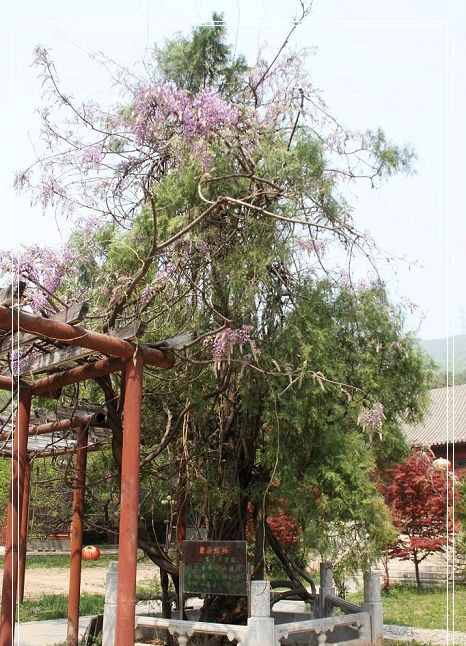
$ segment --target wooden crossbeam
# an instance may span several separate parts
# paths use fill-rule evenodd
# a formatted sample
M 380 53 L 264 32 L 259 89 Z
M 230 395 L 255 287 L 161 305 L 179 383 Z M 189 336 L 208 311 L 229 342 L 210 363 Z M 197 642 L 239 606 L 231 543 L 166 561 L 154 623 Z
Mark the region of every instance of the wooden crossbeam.
M 36 374 L 48 371 L 52 369 L 56 369 L 72 361 L 76 361 L 81 360 L 95 353 L 96 351 L 76 346 L 58 348 L 53 351 L 36 356 L 26 357 L 18 372 L 21 377 L 27 374 Z M 137 320 L 124 327 L 110 330 L 108 335 L 127 341 L 132 341 L 143 331 L 143 325 L 141 321 Z
M 81 302 L 70 305 L 69 307 L 51 315 L 48 318 L 55 321 L 73 325 L 83 321 L 89 309 L 89 304 L 86 302 Z M 19 333 L 19 335 L 14 335 L 14 339 L 9 335 L 1 340 L 0 345 L 0 358 L 10 352 L 12 348 L 21 347 L 34 341 L 40 338 L 36 335 L 27 333 Z

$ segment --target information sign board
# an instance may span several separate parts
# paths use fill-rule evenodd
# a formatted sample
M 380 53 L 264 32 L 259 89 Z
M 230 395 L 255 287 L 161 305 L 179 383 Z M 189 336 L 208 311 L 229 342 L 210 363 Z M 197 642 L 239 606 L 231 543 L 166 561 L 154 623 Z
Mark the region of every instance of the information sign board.
M 184 594 L 209 594 L 233 596 L 247 596 L 248 583 L 246 545 L 246 541 L 183 541 L 182 546 L 182 586 Z

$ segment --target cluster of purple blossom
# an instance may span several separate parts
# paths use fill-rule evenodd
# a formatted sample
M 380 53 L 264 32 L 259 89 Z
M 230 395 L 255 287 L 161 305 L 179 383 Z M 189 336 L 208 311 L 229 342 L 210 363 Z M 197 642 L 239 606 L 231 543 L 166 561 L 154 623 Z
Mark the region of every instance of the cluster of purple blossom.
M 77 231 L 82 235 L 89 237 L 93 236 L 96 233 L 106 224 L 106 219 L 102 216 L 89 215 L 80 218 L 76 221 L 77 225 Z
M 30 352 L 25 353 L 20 351 L 14 350 L 11 354 L 10 363 L 10 367 L 12 376 L 17 376 L 23 373 L 26 367 L 30 364 L 31 360 L 38 356 L 41 353 L 35 349 Z
M 81 156 L 81 160 L 83 164 L 88 165 L 93 167 L 99 164 L 105 156 L 101 146 L 95 144 L 86 147 L 83 151 Z
M 15 253 L 10 251 L 0 252 L 0 271 L 24 279 L 29 282 L 26 297 L 33 310 L 39 311 L 48 309 L 48 298 L 55 293 L 60 286 L 65 273 L 71 268 L 74 256 L 69 250 L 55 251 L 49 248 L 34 245 L 23 249 L 21 252 Z
M 162 289 L 166 282 L 172 278 L 176 268 L 174 264 L 169 260 L 164 263 L 163 268 L 158 271 L 152 283 L 144 287 L 140 295 L 140 304 L 143 306 L 150 302 L 155 295 Z
M 239 328 L 227 328 L 216 334 L 213 338 L 209 338 L 205 340 L 204 345 L 209 346 L 212 352 L 212 356 L 215 361 L 220 361 L 230 356 L 232 349 L 236 346 L 242 347 L 251 341 L 251 333 L 253 329 L 253 326 L 244 324 Z
M 324 241 L 308 239 L 302 239 L 300 238 L 296 240 L 296 246 L 301 249 L 309 253 L 313 253 L 320 254 L 324 253 L 326 245 Z
M 50 174 L 43 177 L 40 182 L 39 191 L 40 202 L 43 210 L 47 209 L 48 206 L 54 206 L 58 198 L 64 194 L 64 190 L 53 175 Z
M 381 428 L 385 419 L 384 408 L 383 404 L 380 402 L 376 402 L 371 408 L 363 407 L 359 414 L 357 422 L 361 427 L 370 431 L 370 432 L 379 431 Z
M 132 112 L 129 124 L 133 129 L 139 143 L 145 143 L 165 132 L 166 127 L 173 126 L 181 136 L 189 140 L 208 136 L 218 131 L 219 128 L 233 126 L 238 123 L 240 115 L 239 111 L 236 107 L 222 99 L 215 91 L 205 90 L 194 96 L 167 83 L 163 83 L 154 86 L 140 88 L 136 94 L 132 107 Z
M 345 289 L 351 289 L 362 292 L 369 290 L 374 287 L 374 283 L 367 279 L 363 278 L 355 279 L 351 276 L 349 272 L 345 271 L 340 271 L 340 286 Z

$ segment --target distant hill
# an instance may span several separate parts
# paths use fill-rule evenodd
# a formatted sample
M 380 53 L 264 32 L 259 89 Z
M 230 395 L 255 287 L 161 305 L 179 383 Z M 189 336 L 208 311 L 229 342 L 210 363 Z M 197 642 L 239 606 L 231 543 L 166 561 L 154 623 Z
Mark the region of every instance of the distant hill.
M 449 371 L 451 372 L 453 368 L 453 347 L 454 349 L 454 359 L 455 373 L 466 370 L 466 334 L 448 338 L 449 364 Z M 424 350 L 435 362 L 441 370 L 445 370 L 447 363 L 447 338 L 439 338 L 441 339 L 419 340 L 420 345 Z

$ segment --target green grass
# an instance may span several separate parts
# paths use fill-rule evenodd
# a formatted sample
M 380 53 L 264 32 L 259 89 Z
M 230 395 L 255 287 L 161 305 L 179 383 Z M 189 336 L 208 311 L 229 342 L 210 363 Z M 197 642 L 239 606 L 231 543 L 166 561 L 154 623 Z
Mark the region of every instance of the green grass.
M 408 586 L 394 586 L 382 594 L 384 613 L 384 624 L 404 625 L 429 629 L 446 629 L 446 592 L 441 589 L 426 589 L 418 593 L 414 587 Z M 466 586 L 455 586 L 455 610 L 454 614 L 455 622 L 455 631 L 466 632 Z M 348 600 L 358 603 L 362 601 L 362 593 L 348 595 Z M 450 631 L 452 627 L 452 594 L 449 593 L 449 616 Z
M 51 567 L 64 568 L 68 569 L 70 565 L 70 555 L 65 553 L 66 554 L 54 554 L 32 555 L 27 557 L 27 568 L 49 568 Z M 88 561 L 82 560 L 82 568 L 103 567 L 107 567 L 109 562 L 118 560 L 118 554 L 104 554 L 96 561 Z M 4 560 L 2 556 L 0 559 L 0 567 L 3 567 Z M 144 559 L 144 561 L 139 561 L 140 563 L 145 562 L 151 563 L 149 560 Z
M 18 619 L 24 622 L 54 619 L 67 617 L 67 611 L 68 599 L 66 595 L 61 594 L 55 595 L 44 595 L 39 598 L 24 601 L 19 608 Z M 102 614 L 104 605 L 104 595 L 83 593 L 81 596 L 80 609 L 80 616 Z
M 24 622 L 45 620 L 63 618 L 67 617 L 68 596 L 64 594 L 50 594 L 39 597 L 25 600 L 20 606 L 19 611 L 19 619 Z M 104 605 L 104 595 L 96 594 L 82 593 L 80 604 L 80 616 L 102 614 Z M 144 580 L 137 586 L 137 593 L 138 599 L 149 599 L 153 598 L 154 594 L 160 594 L 160 588 L 157 581 L 151 580 Z

